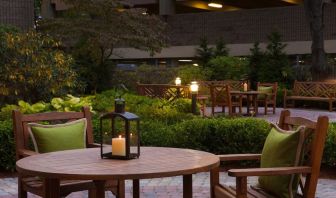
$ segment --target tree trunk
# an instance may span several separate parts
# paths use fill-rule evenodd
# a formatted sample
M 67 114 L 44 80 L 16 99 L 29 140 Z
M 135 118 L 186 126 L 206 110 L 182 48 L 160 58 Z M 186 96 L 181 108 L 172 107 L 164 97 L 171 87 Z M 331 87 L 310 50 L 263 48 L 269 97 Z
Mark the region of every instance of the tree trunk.
M 306 17 L 309 23 L 312 39 L 311 54 L 312 52 L 312 65 L 311 69 L 312 75 L 314 81 L 320 81 L 326 79 L 328 74 L 327 70 L 326 59 L 324 48 L 324 39 L 323 35 L 324 27 L 324 19 L 323 21 L 324 13 L 324 7 L 325 3 L 324 0 L 304 0 L 304 5 L 305 9 Z

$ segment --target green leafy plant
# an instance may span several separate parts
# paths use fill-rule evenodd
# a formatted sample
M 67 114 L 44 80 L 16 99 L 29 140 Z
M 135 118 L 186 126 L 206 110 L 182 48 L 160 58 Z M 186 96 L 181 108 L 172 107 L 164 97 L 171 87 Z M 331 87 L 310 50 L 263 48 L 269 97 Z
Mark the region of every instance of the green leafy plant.
M 53 98 L 51 101 L 51 106 L 57 111 L 65 112 L 74 111 L 80 111 L 83 106 L 86 106 L 91 107 L 91 111 L 92 109 L 92 100 L 94 97 L 95 96 L 90 96 L 79 98 L 81 97 L 76 97 L 69 94 L 67 96 L 62 99 L 63 98 Z
M 236 57 L 230 57 L 220 56 L 222 57 L 217 57 L 209 61 L 209 67 L 212 71 L 211 80 L 239 80 L 244 79 L 247 77 L 248 71 L 247 62 L 245 59 Z
M 3 98 L 4 102 L 16 102 L 20 99 L 29 102 L 36 102 L 42 100 L 48 100 L 54 95 L 61 95 L 69 92 L 78 86 L 76 73 L 72 69 L 73 62 L 72 57 L 57 49 L 61 44 L 49 36 L 43 35 L 34 31 L 30 31 L 25 33 L 16 32 L 2 33 L 0 31 L 0 42 L 4 43 L 0 52 L 0 94 Z
M 181 79 L 182 80 L 182 84 L 188 84 L 193 81 L 195 80 L 198 81 L 208 80 L 210 77 L 212 73 L 212 71 L 211 70 L 207 68 L 199 67 L 191 65 L 185 65 L 187 66 L 179 67 L 178 71 L 178 75 Z

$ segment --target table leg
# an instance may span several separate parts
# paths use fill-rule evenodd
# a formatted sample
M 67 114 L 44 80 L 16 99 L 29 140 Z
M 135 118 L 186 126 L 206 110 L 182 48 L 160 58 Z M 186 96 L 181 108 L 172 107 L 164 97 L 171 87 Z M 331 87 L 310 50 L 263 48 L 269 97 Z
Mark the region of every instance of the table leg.
M 254 111 L 253 115 L 254 117 L 257 116 L 258 111 L 257 96 L 258 95 L 253 95 L 253 99 Z
M 140 183 L 139 179 L 134 179 L 133 182 L 133 198 L 140 198 Z
M 60 198 L 60 180 L 58 179 L 45 178 L 44 181 L 44 188 L 43 197 L 46 198 Z
M 251 99 L 250 95 L 247 95 L 247 101 L 246 99 L 247 103 L 247 108 L 246 106 L 247 110 L 247 113 L 245 114 L 250 115 L 250 104 L 251 106 L 250 102 L 251 104 Z
M 98 198 L 104 198 L 105 196 L 105 185 L 106 181 L 102 180 L 95 180 L 93 181 L 95 185 L 95 197 Z
M 215 188 L 218 184 L 219 186 L 219 167 L 217 167 L 210 170 L 210 196 L 211 198 L 215 198 Z
M 192 175 L 183 175 L 183 198 L 192 198 Z

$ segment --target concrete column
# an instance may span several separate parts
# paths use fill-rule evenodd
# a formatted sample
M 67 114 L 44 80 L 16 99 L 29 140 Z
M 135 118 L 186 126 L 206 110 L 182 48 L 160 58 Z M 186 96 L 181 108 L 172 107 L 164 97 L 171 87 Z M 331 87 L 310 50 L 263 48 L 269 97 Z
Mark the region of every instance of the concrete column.
M 54 8 L 51 3 L 51 0 L 42 0 L 41 11 L 41 15 L 43 19 L 47 19 L 54 18 L 55 16 L 55 12 Z
M 159 13 L 161 16 L 174 15 L 176 12 L 175 5 L 176 7 L 176 0 L 159 0 Z

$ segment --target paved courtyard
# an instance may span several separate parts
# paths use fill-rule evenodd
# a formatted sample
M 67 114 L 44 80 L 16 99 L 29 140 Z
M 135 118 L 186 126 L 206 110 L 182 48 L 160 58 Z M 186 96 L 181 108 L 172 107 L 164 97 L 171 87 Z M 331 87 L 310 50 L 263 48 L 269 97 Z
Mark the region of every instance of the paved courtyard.
M 329 117 L 330 122 L 336 122 L 336 112 L 330 112 L 325 110 L 315 109 L 313 110 L 309 109 L 300 109 L 294 108 L 296 109 L 287 109 L 290 110 L 292 116 L 295 116 L 307 118 L 313 120 L 317 120 L 317 119 L 320 115 L 324 115 Z M 266 115 L 264 115 L 264 108 L 260 107 L 258 108 L 259 114 L 256 116 L 259 118 L 265 119 L 271 122 L 277 122 L 279 118 L 280 114 L 283 109 L 284 108 L 277 108 L 276 110 L 276 114 L 272 114 L 271 112 Z M 206 110 L 206 116 L 210 116 L 211 114 L 211 108 L 208 107 Z M 222 108 L 218 107 L 215 110 L 216 112 L 220 112 Z M 246 109 L 247 108 L 243 107 L 243 113 L 247 112 L 246 111 Z M 226 112 L 228 112 L 228 111 L 226 108 Z
M 141 180 L 141 197 L 146 198 L 175 198 L 182 197 L 182 177 L 172 177 L 170 178 L 155 179 L 145 180 Z M 195 198 L 205 198 L 210 197 L 209 180 L 209 173 L 200 173 L 193 176 L 193 189 Z M 316 197 L 321 198 L 336 198 L 336 180 L 320 178 L 318 184 Z M 4 178 L 0 179 L 0 198 L 17 198 L 17 177 L 11 177 L 9 178 Z M 325 115 L 329 117 L 331 122 L 336 122 L 336 113 L 332 112 L 317 110 L 295 109 L 291 109 L 292 115 L 295 116 L 305 117 L 314 120 L 316 120 L 319 115 Z M 263 119 L 273 122 L 277 122 L 279 116 L 282 109 L 278 107 L 276 115 L 270 114 L 266 116 L 262 115 L 258 115 L 257 117 Z M 228 185 L 234 185 L 235 183 L 234 178 L 230 177 L 225 173 L 221 173 L 221 183 Z M 87 197 L 87 192 L 78 192 L 70 195 L 69 197 L 76 198 Z M 131 197 L 132 189 L 130 181 L 127 181 L 126 188 L 126 197 Z M 257 179 L 256 177 L 251 177 L 248 182 L 251 186 L 256 183 Z M 107 193 L 105 197 L 114 197 L 111 193 Z M 29 195 L 30 198 L 34 198 L 37 196 Z M 208 107 L 207 113 L 209 116 L 210 110 Z M 259 112 L 263 112 L 261 108 L 260 108 Z

